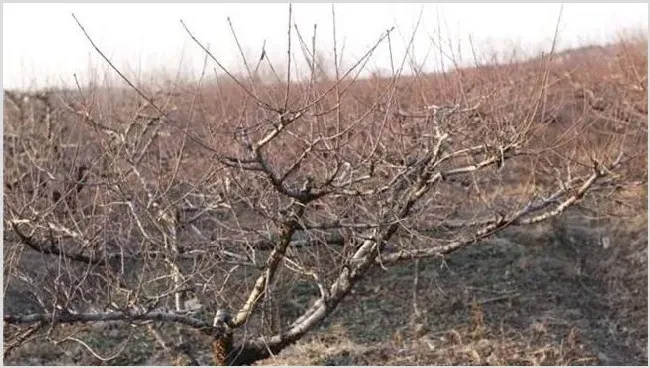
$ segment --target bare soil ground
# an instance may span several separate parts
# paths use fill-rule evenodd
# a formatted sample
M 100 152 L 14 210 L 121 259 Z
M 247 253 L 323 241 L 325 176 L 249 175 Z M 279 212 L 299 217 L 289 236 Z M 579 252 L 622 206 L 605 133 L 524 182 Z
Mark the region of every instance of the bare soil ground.
M 413 265 L 406 264 L 378 271 L 366 282 L 362 283 L 325 325 L 305 339 L 273 358 L 262 361 L 260 365 L 506 365 L 514 364 L 523 365 L 647 365 L 647 233 L 641 220 L 634 226 L 585 220 L 583 215 L 572 212 L 553 222 L 533 228 L 512 229 L 500 237 L 461 251 L 448 258 L 422 262 L 417 303 L 420 317 L 413 310 Z M 130 365 L 139 364 L 165 365 L 175 363 L 144 327 L 135 328 L 116 324 L 87 328 L 78 336 L 105 358 L 120 351 L 120 356 L 104 364 Z M 70 340 L 56 344 L 39 339 L 20 346 L 4 363 L 9 365 L 70 364 L 102 364 L 78 343 Z M 182 336 L 197 356 L 200 364 L 210 364 L 208 342 L 192 332 L 166 327 L 165 336 Z M 14 310 L 22 307 L 20 298 L 6 297 L 5 308 Z M 54 333 L 61 340 L 76 327 L 71 327 Z
M 512 230 L 502 237 L 459 252 L 446 260 L 435 260 L 422 265 L 421 286 L 417 306 L 425 312 L 418 320 L 413 312 L 412 295 L 412 267 L 397 268 L 375 275 L 382 280 L 380 286 L 363 285 L 323 330 L 313 336 L 312 341 L 300 344 L 276 358 L 267 360 L 262 364 L 389 365 L 495 365 L 565 365 L 569 364 L 604 365 L 647 365 L 647 232 L 641 228 L 617 237 L 605 228 L 596 228 L 575 216 L 568 215 L 554 223 L 532 229 Z

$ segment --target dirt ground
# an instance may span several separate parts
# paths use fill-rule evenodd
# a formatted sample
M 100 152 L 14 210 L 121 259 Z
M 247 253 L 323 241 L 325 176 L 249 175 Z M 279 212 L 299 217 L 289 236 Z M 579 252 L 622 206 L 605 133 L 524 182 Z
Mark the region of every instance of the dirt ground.
M 419 295 L 417 304 L 423 315 L 414 319 L 412 267 L 405 267 L 377 273 L 376 277 L 382 279 L 380 287 L 366 282 L 331 320 L 331 324 L 313 338 L 311 343 L 300 344 L 288 352 L 261 364 L 362 364 L 493 365 L 528 364 L 647 365 L 647 235 L 644 229 L 615 239 L 603 229 L 595 229 L 577 219 L 566 216 L 561 220 L 535 228 L 513 229 L 499 238 L 459 252 L 445 260 L 435 260 L 422 265 Z M 343 335 L 332 344 L 331 329 Z
M 576 215 L 566 215 L 558 220 L 531 228 L 513 228 L 496 238 L 453 254 L 445 259 L 435 259 L 421 263 L 416 305 L 419 313 L 414 312 L 413 283 L 414 268 L 411 263 L 397 265 L 386 270 L 379 269 L 359 286 L 323 326 L 277 356 L 257 363 L 261 365 L 457 365 L 539 364 L 544 365 L 647 365 L 647 233 L 643 223 L 623 225 L 612 222 L 605 224 L 586 220 Z M 79 331 L 79 336 L 105 359 L 119 352 L 119 357 L 104 362 L 88 353 L 80 344 L 60 338 L 56 344 L 41 338 L 26 342 L 4 360 L 7 365 L 73 364 L 166 365 L 174 363 L 145 328 L 114 325 L 103 325 Z M 200 364 L 210 365 L 208 342 L 189 332 L 172 329 L 163 331 L 166 336 L 182 335 L 195 352 Z M 20 308 L 21 299 L 7 295 L 4 310 Z

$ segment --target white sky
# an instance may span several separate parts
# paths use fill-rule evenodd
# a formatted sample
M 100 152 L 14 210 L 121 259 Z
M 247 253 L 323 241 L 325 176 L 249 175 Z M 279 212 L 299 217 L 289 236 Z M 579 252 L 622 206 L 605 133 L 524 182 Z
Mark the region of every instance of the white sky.
M 64 84 L 73 85 L 75 72 L 84 84 L 93 78 L 91 70 L 99 70 L 101 74 L 106 69 L 70 15 L 74 12 L 98 45 L 116 64 L 132 77 L 139 71 L 145 74 L 155 71 L 174 75 L 182 62 L 182 69 L 188 76 L 197 75 L 201 70 L 203 55 L 197 45 L 193 43 L 178 21 L 182 19 L 200 40 L 210 44 L 216 56 L 227 66 L 239 69 L 239 56 L 226 20 L 229 15 L 247 54 L 256 62 L 265 38 L 270 59 L 280 68 L 286 55 L 288 4 L 243 4 L 3 4 L 3 88 L 45 87 Z M 438 30 L 457 47 L 461 45 L 461 61 L 469 62 L 471 57 L 468 40 L 471 34 L 475 46 L 482 54 L 492 50 L 503 51 L 515 44 L 529 52 L 549 49 L 560 8 L 558 4 L 352 4 L 335 4 L 339 48 L 345 43 L 344 58 L 349 62 L 361 55 L 387 29 L 394 25 L 398 27 L 392 37 L 394 54 L 401 56 L 422 8 L 422 22 L 415 39 L 415 54 L 418 61 L 426 60 L 428 71 L 437 68 L 439 55 L 436 51 L 426 56 L 431 44 L 430 36 L 437 38 Z M 560 29 L 560 47 L 568 47 L 586 43 L 603 43 L 614 39 L 618 32 L 627 29 L 648 29 L 648 4 L 565 4 Z M 332 58 L 332 31 L 331 4 L 294 4 L 293 16 L 304 38 L 310 43 L 313 25 L 318 24 L 318 46 L 325 57 Z M 391 68 L 386 45 L 367 68 Z M 294 47 L 298 43 L 294 35 Z

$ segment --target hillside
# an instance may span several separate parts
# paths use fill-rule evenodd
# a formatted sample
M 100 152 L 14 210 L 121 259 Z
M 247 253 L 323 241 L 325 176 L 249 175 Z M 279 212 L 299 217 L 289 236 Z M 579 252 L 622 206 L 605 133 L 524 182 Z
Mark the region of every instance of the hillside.
M 417 277 L 413 263 L 404 260 L 385 267 L 374 267 L 322 326 L 277 355 L 257 363 L 268 365 L 569 365 L 647 365 L 647 123 L 647 40 L 628 40 L 603 48 L 597 47 L 563 52 L 551 63 L 539 58 L 523 63 L 460 69 L 444 74 L 401 77 L 388 104 L 385 92 L 393 81 L 387 78 L 366 78 L 349 85 L 339 103 L 330 95 L 322 99 L 323 106 L 338 106 L 349 136 L 341 149 L 354 165 L 363 163 L 370 136 L 385 128 L 387 139 L 371 149 L 383 160 L 377 171 L 403 166 L 420 142 L 428 117 L 419 116 L 433 105 L 468 107 L 457 136 L 468 144 L 500 141 L 499 132 L 533 121 L 526 148 L 531 153 L 553 146 L 546 154 L 518 160 L 503 170 L 441 182 L 437 208 L 423 211 L 414 223 L 427 227 L 427 238 L 411 237 L 407 230 L 398 231 L 397 241 L 427 247 L 427 241 L 444 241 L 470 233 L 471 227 L 453 231 L 434 226 L 441 218 L 450 221 L 509 211 L 531 194 L 530 181 L 543 190 L 553 187 L 559 178 L 589 172 L 592 159 L 607 160 L 617 148 L 625 151 L 625 162 L 613 177 L 557 218 L 532 226 L 514 226 L 453 253 L 421 260 Z M 142 87 L 170 114 L 165 118 L 155 118 L 156 111 L 129 89 L 90 88 L 79 91 L 4 92 L 5 213 L 32 215 L 32 222 L 57 220 L 94 240 L 101 239 L 101 247 L 89 241 L 75 245 L 70 231 L 57 239 L 78 255 L 140 252 L 146 240 L 123 214 L 100 212 L 129 195 L 133 198 L 147 198 L 138 180 L 131 177 L 118 189 L 99 189 L 131 162 L 105 155 L 113 147 L 105 132 L 134 126 L 134 131 L 161 119 L 160 129 L 133 140 L 132 151 L 141 150 L 142 176 L 159 186 L 154 192 L 178 202 L 176 191 L 185 193 L 190 207 L 211 196 L 229 199 L 208 222 L 196 222 L 196 232 L 181 236 L 188 254 L 204 254 L 217 242 L 227 250 L 258 246 L 250 258 L 267 256 L 265 232 L 276 231 L 275 224 L 256 209 L 283 205 L 283 197 L 270 194 L 261 177 L 227 176 L 214 168 L 212 149 L 235 154 L 239 149 L 232 139 L 244 128 L 252 132 L 268 116 L 233 82 L 208 80 L 199 88 L 179 82 L 168 89 Z M 145 326 L 103 324 L 89 328 L 75 325 L 39 330 L 21 339 L 27 328 L 5 325 L 5 343 L 14 349 L 5 359 L 5 365 L 74 364 L 171 364 L 169 352 Z M 75 308 L 92 308 L 106 302 L 118 286 L 110 282 L 117 272 L 87 271 L 51 254 L 40 254 L 25 246 L 7 220 L 4 224 L 5 314 L 42 308 L 33 285 L 58 281 L 83 285 L 89 292 L 72 291 Z M 217 300 L 235 308 L 245 300 L 240 291 L 251 289 L 255 281 L 248 268 L 222 276 L 234 261 L 216 257 L 187 261 L 205 289 L 193 294 L 209 317 Z M 304 312 L 318 293 L 310 277 L 295 274 L 289 263 L 277 279 L 278 297 L 263 307 L 284 317 L 269 324 L 264 314 L 245 327 L 245 333 L 272 330 Z M 163 336 L 189 349 L 201 364 L 210 364 L 210 341 L 194 331 L 158 326 Z M 314 219 L 336 211 L 360 222 L 382 209 L 374 202 L 359 211 L 356 197 L 328 207 L 328 202 L 314 204 Z M 69 183 L 83 182 L 91 189 L 78 189 L 74 202 L 83 215 L 40 215 L 52 210 Z M 288 166 L 299 153 L 299 140 L 286 139 L 269 149 L 270 163 Z M 286 98 L 291 102 L 301 101 L 309 90 L 327 90 L 332 81 L 322 80 L 313 85 L 295 84 Z M 327 260 L 325 278 L 340 268 L 339 243 L 317 254 Z M 335 132 L 335 120 L 315 113 L 308 129 Z M 283 100 L 285 86 L 264 85 L 256 92 L 266 100 Z M 135 260 L 121 277 L 120 282 L 135 282 L 142 260 Z M 290 255 L 310 266 L 317 255 L 296 252 Z M 300 175 L 315 169 L 320 161 L 316 160 L 296 170 Z M 104 357 L 104 361 L 73 339 L 74 335 Z M 46 225 L 34 227 L 34 232 L 49 240 Z M 185 129 L 197 140 L 184 140 Z M 65 298 L 63 290 L 50 293 Z M 150 261 L 164 268 L 163 260 Z M 155 279 L 157 269 L 147 269 Z M 38 200 L 39 190 L 48 193 Z

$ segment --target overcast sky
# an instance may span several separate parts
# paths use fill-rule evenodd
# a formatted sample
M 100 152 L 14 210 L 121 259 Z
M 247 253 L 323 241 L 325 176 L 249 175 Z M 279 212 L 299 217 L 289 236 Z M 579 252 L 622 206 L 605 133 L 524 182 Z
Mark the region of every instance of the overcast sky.
M 184 30 L 179 20 L 183 20 L 201 42 L 209 43 L 216 56 L 227 66 L 237 69 L 240 59 L 227 23 L 227 16 L 231 19 L 247 55 L 253 59 L 258 58 L 264 41 L 271 61 L 280 66 L 286 56 L 288 4 L 238 4 L 3 4 L 3 83 L 5 88 L 30 88 L 74 83 L 73 74 L 77 74 L 83 84 L 96 77 L 91 71 L 99 70 L 101 75 L 105 68 L 72 17 L 74 13 L 101 49 L 131 77 L 140 71 L 142 75 L 173 75 L 179 68 L 190 77 L 200 72 L 203 60 L 201 51 Z M 337 41 L 348 63 L 360 56 L 391 26 L 397 26 L 392 38 L 394 58 L 403 57 L 406 44 L 422 10 L 422 21 L 414 42 L 415 59 L 429 70 L 438 68 L 439 53 L 431 48 L 431 37 L 437 40 L 439 33 L 462 52 L 454 56 L 462 62 L 470 62 L 469 41 L 470 35 L 475 48 L 484 55 L 491 50 L 504 51 L 516 45 L 528 52 L 549 49 L 560 9 L 560 4 L 342 4 L 335 4 Z M 562 48 L 588 43 L 603 43 L 613 40 L 621 30 L 648 28 L 648 4 L 565 4 L 562 14 L 559 41 Z M 310 43 L 314 24 L 318 24 L 317 33 L 318 47 L 325 58 L 332 58 L 332 21 L 331 4 L 297 4 L 293 8 L 293 17 L 304 38 Z M 384 46 L 368 65 L 369 69 L 390 69 L 388 47 Z

